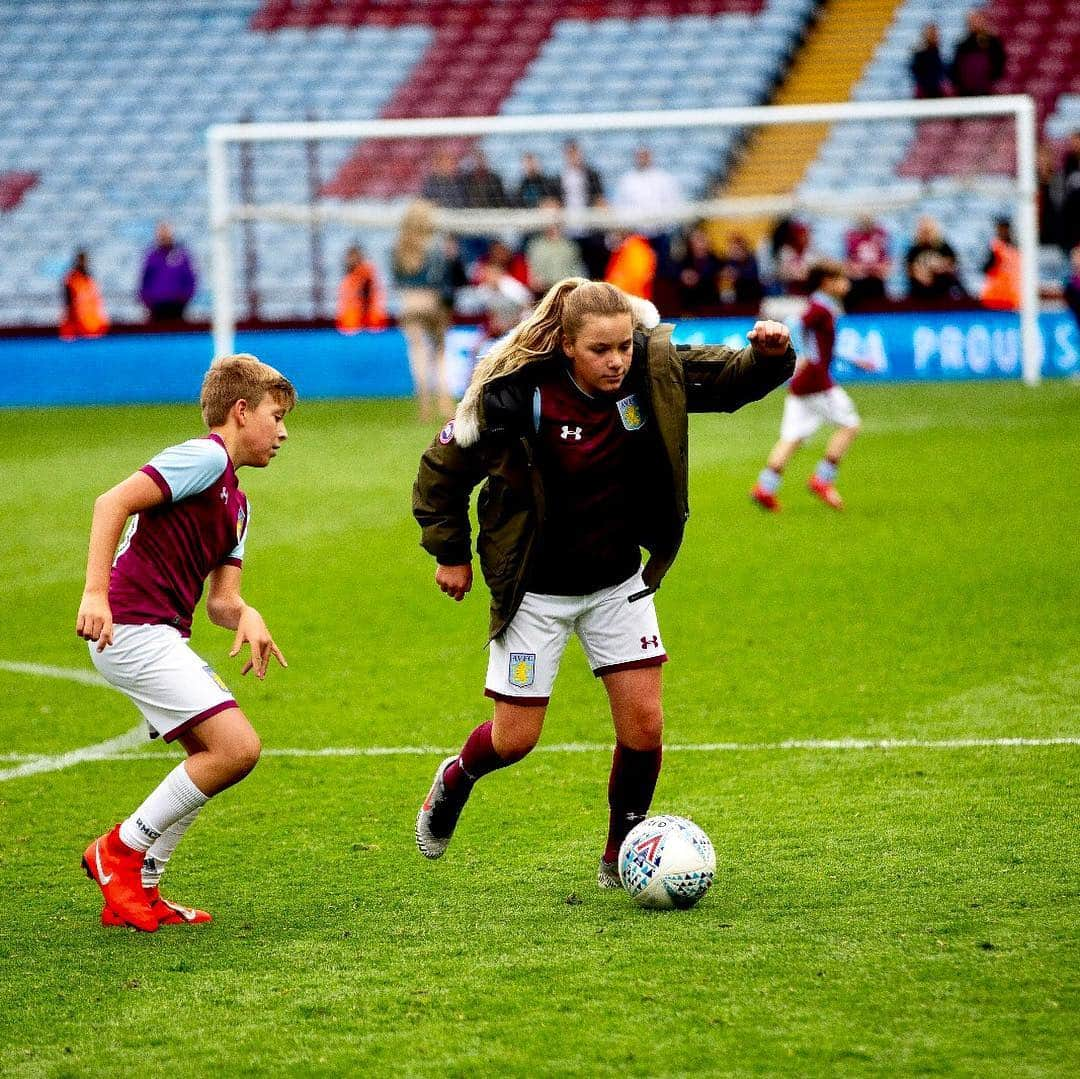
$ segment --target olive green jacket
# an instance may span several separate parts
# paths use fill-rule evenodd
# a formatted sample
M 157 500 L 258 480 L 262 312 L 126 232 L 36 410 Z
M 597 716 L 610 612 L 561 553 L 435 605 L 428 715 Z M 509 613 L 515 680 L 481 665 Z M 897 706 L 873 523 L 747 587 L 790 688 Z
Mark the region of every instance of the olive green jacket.
M 481 568 L 491 594 L 490 637 L 495 638 L 511 620 L 522 600 L 544 518 L 544 493 L 533 442 L 532 403 L 536 384 L 554 368 L 567 362 L 561 352 L 529 363 L 483 387 L 481 415 L 472 418 L 480 436 L 470 445 L 461 445 L 449 423 L 423 454 L 413 492 L 413 512 L 422 529 L 421 545 L 443 566 L 471 563 L 470 493 L 482 481 L 477 507 L 478 533 L 476 542 Z M 634 358 L 626 381 L 645 391 L 658 449 L 669 468 L 658 473 L 671 479 L 655 491 L 643 492 L 639 544 L 651 554 L 642 572 L 648 591 L 655 591 L 677 555 L 688 516 L 688 412 L 732 412 L 783 384 L 794 372 L 795 354 L 791 348 L 781 357 L 759 357 L 750 346 L 739 350 L 723 346 L 675 346 L 671 341 L 672 325 L 663 324 L 634 334 Z

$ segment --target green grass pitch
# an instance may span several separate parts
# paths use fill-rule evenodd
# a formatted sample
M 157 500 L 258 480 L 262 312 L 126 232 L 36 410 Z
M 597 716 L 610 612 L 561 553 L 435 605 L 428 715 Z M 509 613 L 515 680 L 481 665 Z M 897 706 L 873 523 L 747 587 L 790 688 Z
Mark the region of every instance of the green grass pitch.
M 1080 828 L 1076 745 L 678 750 L 701 742 L 772 746 L 787 740 L 890 739 L 927 742 L 1080 737 L 1080 512 L 1080 388 L 1059 382 L 1034 390 L 1001 384 L 856 389 L 866 428 L 839 476 L 848 512 L 832 513 L 804 491 L 820 439 L 794 462 L 776 518 L 757 512 L 746 495 L 778 428 L 780 394 L 733 417 L 694 417 L 691 438 L 691 519 L 683 553 L 656 600 L 671 662 L 664 670 L 668 752 L 653 808 L 692 816 L 714 839 L 719 871 L 712 892 L 690 913 L 653 914 L 594 884 L 606 820 L 607 751 L 543 752 L 480 783 L 446 858 L 427 864 L 413 847 L 413 818 L 439 756 L 490 713 L 482 694 L 486 593 L 455 606 L 437 592 L 410 513 L 410 486 L 427 432 L 404 402 L 301 403 L 285 451 L 267 471 L 241 473 L 254 507 L 244 594 L 262 610 L 291 664 L 258 684 L 226 657 L 231 637 L 198 617 L 193 643 L 231 685 L 269 748 L 418 747 L 424 751 L 374 756 L 266 756 L 249 779 L 211 803 L 172 861 L 165 894 L 212 910 L 214 924 L 144 935 L 99 927 L 99 892 L 78 870 L 83 845 L 136 806 L 176 757 L 148 744 L 113 758 L 9 778 L 29 754 L 54 756 L 118 736 L 138 722 L 133 706 L 108 689 L 11 670 L 19 662 L 92 670 L 74 628 L 92 499 L 164 446 L 199 432 L 195 407 L 3 412 L 0 433 L 4 550 L 0 570 L 0 1018 L 0 1074 L 21 1076 L 384 1075 L 436 1076 L 1073 1075 L 1080 1055 Z M 566 655 L 544 735 L 548 745 L 610 741 L 605 700 L 574 643 Z

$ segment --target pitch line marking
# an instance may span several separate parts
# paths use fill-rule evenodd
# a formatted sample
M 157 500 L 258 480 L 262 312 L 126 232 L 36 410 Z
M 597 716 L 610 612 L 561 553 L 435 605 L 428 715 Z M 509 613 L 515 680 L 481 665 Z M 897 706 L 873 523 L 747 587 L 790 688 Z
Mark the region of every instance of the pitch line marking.
M 665 745 L 665 752 L 741 752 L 745 753 L 807 751 L 892 751 L 912 749 L 945 750 L 976 748 L 1031 748 L 1065 746 L 1080 746 L 1080 735 L 1044 738 L 1013 737 L 931 740 L 878 739 L 795 740 L 773 743 L 706 743 Z M 0 771 L 0 782 L 29 775 L 60 770 L 89 761 L 103 762 L 169 760 L 172 756 L 165 752 L 124 752 L 146 741 L 146 727 L 140 724 L 131 730 L 113 739 L 57 756 L 40 756 L 9 754 L 0 759 L 23 761 L 18 766 Z M 262 756 L 284 758 L 341 758 L 403 756 L 447 756 L 453 749 L 425 746 L 384 747 L 265 748 Z M 563 743 L 537 746 L 533 753 L 576 753 L 611 752 L 610 743 Z
M 113 689 L 96 671 L 91 671 L 24 662 L 0 661 L 0 671 L 61 679 L 87 685 L 96 686 Z
M 0 782 L 40 773 L 62 770 L 88 761 L 122 759 L 122 751 L 144 743 L 147 736 L 145 723 L 141 722 L 136 726 L 116 737 L 58 755 L 38 757 L 0 771 Z

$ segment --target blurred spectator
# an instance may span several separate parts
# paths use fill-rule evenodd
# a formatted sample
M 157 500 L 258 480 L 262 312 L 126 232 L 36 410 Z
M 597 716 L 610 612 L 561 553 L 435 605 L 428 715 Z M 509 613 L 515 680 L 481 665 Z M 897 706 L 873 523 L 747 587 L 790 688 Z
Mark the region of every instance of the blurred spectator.
M 68 341 L 80 338 L 95 338 L 104 335 L 109 330 L 109 322 L 98 287 L 90 273 L 88 255 L 83 248 L 75 252 L 70 270 L 64 278 L 62 294 L 63 314 L 59 330 L 60 338 Z
M 564 163 L 559 179 L 559 193 L 568 217 L 572 219 L 575 214 L 587 208 L 595 206 L 603 200 L 604 196 L 603 186 L 598 172 L 586 163 L 579 145 L 576 141 L 571 139 L 564 142 Z M 581 231 L 571 227 L 568 231 L 569 236 L 576 237 L 582 235 Z
M 446 234 L 442 241 L 442 251 L 445 268 L 443 282 L 443 300 L 448 312 L 452 312 L 455 306 L 458 291 L 469 284 L 468 272 L 459 240 L 456 236 Z
M 1061 214 L 1060 225 L 1062 246 L 1068 254 L 1080 243 L 1080 131 L 1075 131 L 1070 136 L 1061 171 Z
M 441 149 L 435 154 L 431 172 L 425 179 L 422 186 L 422 194 L 423 198 L 439 206 L 450 208 L 460 208 L 465 205 L 462 182 L 457 170 L 457 161 L 455 156 L 449 149 Z
M 737 233 L 731 235 L 727 243 L 726 251 L 720 265 L 719 278 L 720 300 L 725 304 L 759 307 L 764 293 L 757 261 L 745 236 Z
M 1080 329 L 1080 244 L 1072 249 L 1070 256 L 1070 275 L 1064 287 L 1064 297 L 1077 323 L 1078 329 Z
M 529 288 L 510 271 L 513 254 L 507 245 L 497 241 L 491 245 L 486 259 L 478 265 L 475 291 L 484 314 L 484 339 L 478 347 L 478 353 L 487 342 L 501 337 L 520 322 L 532 305 L 533 296 Z
M 948 299 L 961 300 L 968 296 L 959 280 L 957 255 L 954 249 L 942 236 L 938 222 L 932 216 L 922 216 L 917 223 L 913 243 L 906 255 L 909 300 L 918 301 L 938 302 Z
M 415 200 L 405 210 L 392 256 L 393 275 L 401 300 L 399 323 L 406 340 L 408 356 L 422 423 L 431 421 L 435 407 L 440 417 L 449 417 L 453 407 L 448 387 L 445 352 L 445 337 L 450 321 L 450 310 L 446 301 L 449 288 L 446 257 L 436 238 L 434 226 L 435 206 L 426 200 Z
M 561 218 L 561 206 L 557 197 L 547 196 L 540 200 L 539 208 L 559 217 L 554 217 L 542 233 L 529 240 L 525 253 L 528 270 L 528 284 L 536 295 L 544 294 L 550 287 L 563 278 L 585 276 L 585 268 L 578 246 L 564 234 Z
M 522 157 L 522 176 L 516 192 L 516 204 L 521 207 L 532 209 L 538 207 L 544 199 L 558 195 L 558 181 L 542 171 L 539 160 L 535 154 L 527 151 Z
M 946 95 L 946 75 L 945 66 L 940 51 L 939 29 L 935 23 L 928 23 L 924 28 L 919 47 L 912 55 L 909 65 L 917 98 L 939 98 Z
M 484 268 L 494 263 L 522 284 L 527 286 L 529 276 L 527 263 L 523 253 L 512 249 L 509 245 L 501 240 L 496 239 L 489 242 L 480 258 L 476 260 L 473 270 L 474 281 L 478 281 Z
M 715 307 L 720 299 L 718 280 L 721 264 L 711 249 L 708 238 L 702 223 L 698 222 L 689 228 L 676 242 L 673 249 L 674 265 L 677 281 L 680 309 L 685 312 Z
M 635 152 L 634 167 L 618 179 L 612 201 L 616 209 L 641 214 L 660 214 L 679 208 L 684 201 L 680 185 L 673 174 L 653 163 L 651 151 L 642 145 Z M 665 228 L 656 225 L 636 226 L 643 232 L 650 234 L 667 232 Z
M 869 215 L 863 215 L 845 237 L 845 269 L 851 284 L 845 305 L 849 311 L 856 311 L 870 303 L 878 303 L 886 297 L 885 283 L 892 267 L 888 246 L 888 236 L 884 228 Z
M 1062 221 L 1063 187 L 1063 174 L 1058 170 L 1053 146 L 1045 142 L 1038 146 L 1036 162 L 1038 219 L 1038 236 L 1040 244 L 1059 246 L 1063 245 Z
M 478 148 L 472 155 L 467 167 L 462 169 L 460 176 L 465 208 L 501 208 L 509 205 L 506 193 L 501 177 L 489 167 L 485 154 Z
M 383 329 L 387 322 L 383 292 L 375 264 L 367 258 L 359 244 L 353 244 L 345 251 L 344 266 L 344 276 L 339 286 L 338 307 L 336 326 L 339 331 L 346 334 L 354 334 L 363 329 Z
M 775 277 L 783 293 L 805 295 L 808 289 L 807 281 L 811 265 L 820 259 L 812 247 L 810 228 L 806 223 L 791 219 L 780 222 L 774 235 L 773 246 L 775 253 Z
M 572 237 L 579 248 L 586 270 L 586 276 L 591 280 L 603 280 L 612 251 L 622 241 L 622 235 L 614 233 L 610 234 L 601 229 L 593 229 L 575 236 L 568 228 L 566 233 Z M 594 209 L 607 209 L 607 200 L 601 195 L 594 205 Z
M 156 229 L 154 246 L 147 252 L 142 270 L 139 293 L 140 299 L 147 308 L 150 322 L 176 321 L 183 318 L 184 312 L 195 291 L 196 275 L 190 254 L 184 246 L 176 241 L 171 226 L 166 222 L 160 222 Z
M 984 306 L 991 309 L 1015 311 L 1019 309 L 1021 292 L 1020 255 L 1012 236 L 1011 225 L 1008 219 L 1000 218 L 995 222 L 995 235 L 991 241 L 989 255 L 983 267 L 985 279 L 980 299 Z
M 978 96 L 992 94 L 1005 69 L 1006 57 L 1001 39 L 990 31 L 985 15 L 981 11 L 971 10 L 967 16 L 968 33 L 957 46 L 949 73 L 956 96 Z
M 604 280 L 635 296 L 651 300 L 657 264 L 657 254 L 650 241 L 640 234 L 623 232 L 616 235 L 616 245 L 606 268 Z

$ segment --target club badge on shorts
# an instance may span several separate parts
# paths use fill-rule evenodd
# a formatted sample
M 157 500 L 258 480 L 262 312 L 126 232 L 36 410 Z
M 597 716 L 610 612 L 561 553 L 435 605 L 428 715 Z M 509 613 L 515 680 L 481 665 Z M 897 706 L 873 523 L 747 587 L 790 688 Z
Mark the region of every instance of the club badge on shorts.
M 618 401 L 617 405 L 622 423 L 625 429 L 629 431 L 635 431 L 643 427 L 645 421 L 636 395 L 632 394 Z
M 530 653 L 510 653 L 508 679 L 510 684 L 518 688 L 527 688 L 534 683 L 535 676 L 536 654 Z
M 218 674 L 214 671 L 210 665 L 204 665 L 203 669 L 215 684 L 222 690 L 229 693 L 228 687 Z

